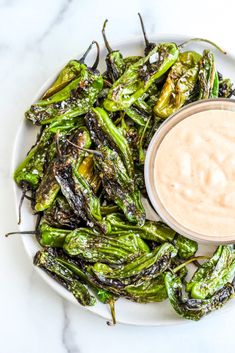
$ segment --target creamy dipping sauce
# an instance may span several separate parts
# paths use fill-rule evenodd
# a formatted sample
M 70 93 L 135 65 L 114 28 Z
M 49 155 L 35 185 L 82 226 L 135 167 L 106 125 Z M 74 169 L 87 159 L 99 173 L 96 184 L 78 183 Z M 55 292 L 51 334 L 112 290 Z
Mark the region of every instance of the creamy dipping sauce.
M 170 130 L 163 139 L 157 151 L 154 168 L 155 181 L 154 181 L 158 196 L 163 205 L 168 212 L 177 222 L 190 230 L 204 235 L 215 236 L 230 236 L 235 234 L 235 112 L 226 110 L 207 110 L 190 116 L 181 121 Z

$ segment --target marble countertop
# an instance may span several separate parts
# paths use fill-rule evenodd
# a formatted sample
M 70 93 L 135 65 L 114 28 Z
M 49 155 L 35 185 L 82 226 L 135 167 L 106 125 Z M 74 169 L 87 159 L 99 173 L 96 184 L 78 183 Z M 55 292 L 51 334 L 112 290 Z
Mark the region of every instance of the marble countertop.
M 121 41 L 128 37 L 141 34 L 136 12 L 140 11 L 144 17 L 149 36 L 158 32 L 171 33 L 186 33 L 195 36 L 202 36 L 218 42 L 235 54 L 235 42 L 233 37 L 235 4 L 233 0 L 216 1 L 212 0 L 207 1 L 173 0 L 164 1 L 148 0 L 121 0 L 114 2 L 103 0 L 96 1 L 88 0 L 0 0 L 0 82 L 1 118 L 0 181 L 1 189 L 0 196 L 1 234 L 16 229 L 16 222 L 11 175 L 11 158 L 14 139 L 25 109 L 33 99 L 34 95 L 49 76 L 66 61 L 86 48 L 93 38 L 101 40 L 100 29 L 105 18 L 110 19 L 109 36 L 112 41 Z M 193 323 L 172 327 L 138 327 L 122 325 L 108 327 L 103 319 L 65 301 L 54 292 L 35 272 L 31 263 L 24 251 L 21 240 L 17 236 L 7 239 L 0 237 L 0 353 L 34 353 L 45 352 L 68 353 L 116 353 L 123 352 L 146 353 L 158 351 L 171 352 L 218 352 L 222 349 L 229 353 L 234 350 L 235 344 L 233 339 L 235 319 L 235 305 L 229 313 L 225 311 L 218 315 L 212 315 L 198 323 Z

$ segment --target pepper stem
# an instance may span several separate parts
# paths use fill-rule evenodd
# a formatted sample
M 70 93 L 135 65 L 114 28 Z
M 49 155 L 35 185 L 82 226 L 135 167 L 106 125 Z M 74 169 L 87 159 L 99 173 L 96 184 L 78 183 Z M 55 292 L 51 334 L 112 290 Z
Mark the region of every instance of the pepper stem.
M 68 143 L 77 148 L 80 150 L 82 150 L 86 152 L 94 154 L 100 157 L 104 156 L 103 155 L 102 153 L 98 151 L 85 148 L 83 148 L 79 146 L 68 140 L 66 140 Z
M 180 269 L 184 267 L 188 264 L 198 260 L 205 260 L 210 258 L 206 256 L 198 256 L 193 258 L 192 258 L 181 264 L 173 269 L 172 272 L 175 273 L 179 271 Z
M 24 198 L 28 198 L 28 196 L 26 194 L 28 190 L 28 188 L 26 184 L 23 184 L 23 189 L 19 204 L 18 209 L 18 225 L 21 224 L 21 211 L 24 199 Z
M 92 47 L 94 43 L 94 40 L 89 46 L 83 55 L 78 61 L 81 63 L 85 63 L 84 62 Z
M 5 233 L 5 237 L 7 237 L 11 235 L 20 234 L 30 234 L 34 235 L 37 234 L 37 231 L 19 231 L 15 232 L 10 232 L 6 234 Z
M 207 39 L 199 38 L 194 38 L 190 39 L 184 42 L 177 47 L 182 47 L 191 43 L 192 42 L 198 41 L 201 42 L 205 42 L 213 46 L 217 49 L 224 54 L 226 54 L 226 51 L 225 51 L 219 46 L 215 43 Z
M 143 33 L 146 46 L 146 48 L 149 44 L 149 41 L 146 34 L 145 28 L 142 17 L 140 13 L 138 13 L 139 18 L 140 20 L 142 31 Z
M 108 22 L 108 19 L 106 19 L 103 25 L 102 32 L 103 37 L 106 49 L 107 49 L 110 54 L 112 51 L 113 51 L 109 44 L 108 40 L 107 39 L 105 31 L 107 22 Z
M 96 46 L 97 50 L 97 53 L 95 61 L 91 69 L 93 70 L 97 69 L 99 63 L 100 51 L 99 45 L 97 41 L 93 41 L 93 42 Z
M 109 305 L 112 318 L 112 322 L 108 321 L 107 324 L 110 326 L 112 326 L 116 324 L 116 320 L 115 305 L 115 300 L 111 299 L 110 300 L 108 304 L 109 304 Z

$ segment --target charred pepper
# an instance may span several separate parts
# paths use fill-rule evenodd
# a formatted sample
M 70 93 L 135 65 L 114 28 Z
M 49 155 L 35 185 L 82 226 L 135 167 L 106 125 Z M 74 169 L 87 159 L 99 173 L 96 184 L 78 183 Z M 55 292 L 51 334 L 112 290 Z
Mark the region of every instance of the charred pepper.
M 178 60 L 172 67 L 169 73 L 156 104 L 154 107 L 154 114 L 158 117 L 162 118 L 166 118 L 175 112 L 183 106 L 187 101 L 195 86 L 198 76 L 199 66 L 199 62 L 201 55 L 195 52 L 188 51 L 190 52 L 184 52 L 179 54 Z
M 175 43 L 161 43 L 154 48 L 149 54 L 132 65 L 130 65 L 119 79 L 113 84 L 108 93 L 108 95 L 104 102 L 104 108 L 110 111 L 124 110 L 131 106 L 134 102 L 146 92 L 153 82 L 159 78 L 174 64 L 178 57 L 179 52 Z
M 70 81 L 66 78 L 64 81 L 60 78 L 65 75 L 61 73 L 52 87 L 50 92 L 45 93 L 46 98 L 41 99 L 37 103 L 33 104 L 25 114 L 26 118 L 30 120 L 35 124 L 39 125 L 43 125 L 64 117 L 69 119 L 83 115 L 92 107 L 97 97 L 103 86 L 103 79 L 99 72 L 95 69 L 89 69 L 84 63 L 84 55 L 83 58 L 78 61 L 76 67 L 76 73 L 72 72 L 71 76 L 73 77 Z M 66 71 L 71 68 L 69 64 L 65 70 Z M 65 86 L 63 85 L 65 80 Z
M 117 152 L 108 148 L 107 146 L 101 146 L 99 149 L 101 155 L 95 155 L 94 157 L 96 166 L 99 172 L 100 177 L 102 181 L 103 186 L 109 198 L 117 204 L 123 211 L 126 217 L 130 222 L 139 224 L 141 227 L 144 223 L 145 219 L 145 212 L 141 202 L 140 195 L 139 191 L 135 191 L 133 180 L 128 176 L 127 171 L 124 165 Z
M 50 275 L 54 278 L 67 289 L 71 292 L 80 304 L 84 306 L 91 306 L 95 304 L 95 299 L 89 292 L 85 285 L 82 284 L 74 275 L 74 273 L 63 264 L 58 261 L 53 253 L 52 248 L 47 250 L 43 250 L 37 252 L 34 258 L 34 264 L 39 267 L 43 269 Z

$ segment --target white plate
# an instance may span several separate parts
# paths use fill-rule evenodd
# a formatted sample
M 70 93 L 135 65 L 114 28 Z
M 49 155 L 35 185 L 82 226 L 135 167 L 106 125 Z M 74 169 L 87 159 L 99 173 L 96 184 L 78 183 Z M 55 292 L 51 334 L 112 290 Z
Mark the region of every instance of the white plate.
M 167 300 L 161 303 L 145 304 L 137 304 L 124 299 L 119 299 L 116 304 L 116 314 L 118 322 L 127 324 L 153 326 L 170 325 L 188 322 L 177 315 L 173 310 Z M 14 170 L 23 159 L 30 148 L 34 143 L 38 129 L 29 122 L 25 121 L 22 116 L 22 123 L 20 127 L 16 138 L 13 156 L 13 161 L 12 165 Z M 219 71 L 226 77 L 230 77 L 235 83 L 235 58 L 228 54 L 226 56 L 210 47 L 216 56 L 216 64 Z M 112 42 L 112 48 L 119 49 L 125 56 L 143 54 L 143 37 L 138 37 L 115 45 Z M 73 296 L 65 289 L 39 268 L 35 268 L 41 277 L 59 294 L 74 304 L 79 305 Z M 22 223 L 19 228 L 22 230 L 30 230 L 34 229 L 35 219 L 32 215 L 32 211 L 29 203 L 25 201 L 22 210 Z M 36 241 L 34 236 L 28 235 L 23 235 L 22 238 L 26 251 L 32 260 L 35 253 L 41 248 Z M 156 38 L 152 38 L 153 41 L 173 41 L 179 44 L 190 38 L 184 35 L 171 35 L 159 34 Z M 98 302 L 94 307 L 87 307 L 85 308 L 109 320 L 111 319 L 108 307 Z M 195 43 L 187 47 L 187 50 L 192 49 L 202 52 L 208 46 L 202 43 Z M 48 80 L 45 84 L 39 91 L 34 100 L 39 99 L 43 92 L 53 81 L 57 75 L 56 73 L 52 78 Z M 16 208 L 17 210 L 21 194 L 20 189 L 14 184 Z M 214 250 L 213 246 L 204 246 L 200 246 L 199 253 L 210 253 Z M 101 64 L 100 69 L 104 71 L 104 61 L 106 53 L 105 48 L 101 52 Z M 230 301 L 222 310 L 228 310 L 231 305 L 235 305 L 235 301 Z M 216 312 L 210 315 L 218 315 Z

